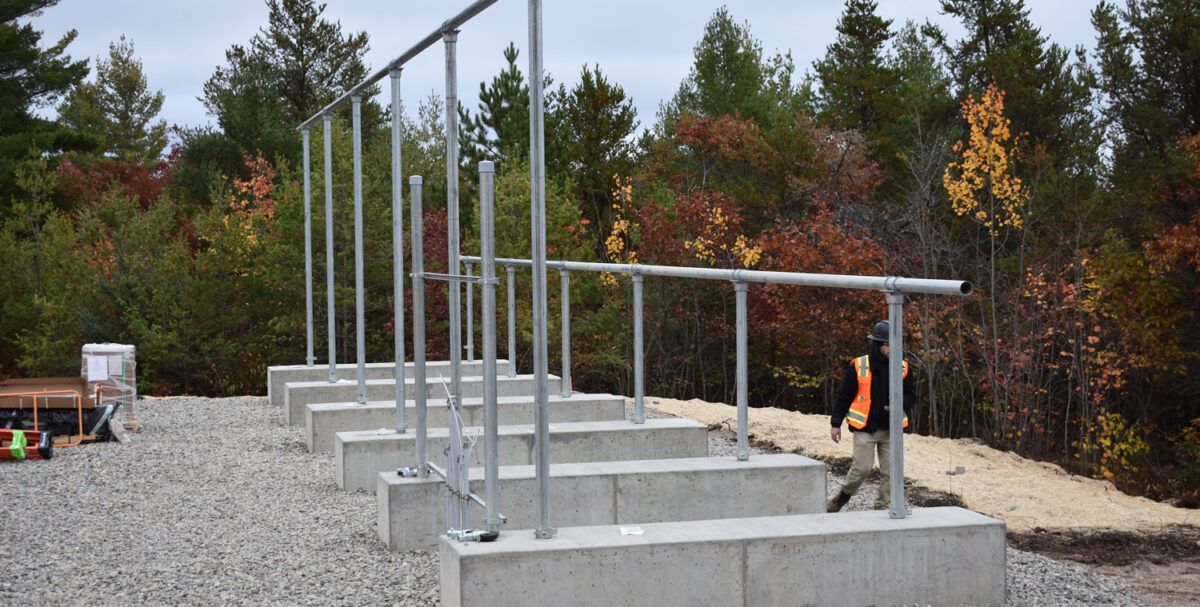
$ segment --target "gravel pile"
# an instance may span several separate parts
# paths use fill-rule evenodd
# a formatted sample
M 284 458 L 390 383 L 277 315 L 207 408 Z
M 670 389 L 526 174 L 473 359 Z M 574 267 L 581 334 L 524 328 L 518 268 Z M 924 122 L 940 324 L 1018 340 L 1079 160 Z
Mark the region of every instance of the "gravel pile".
M 438 557 L 428 552 L 389 554 L 376 535 L 376 498 L 370 494 L 343 494 L 333 483 L 333 456 L 307 453 L 301 428 L 283 426 L 264 397 L 217 399 L 179 398 L 143 400 L 138 414 L 142 425 L 129 444 L 103 443 L 58 450 L 50 461 L 4 462 L 0 467 L 0 523 L 9 545 L 0 554 L 0 597 L 5 604 L 104 605 L 432 605 L 438 602 Z M 1144 605 L 1115 580 L 1033 554 L 1008 549 L 1008 605 Z M 714 432 L 709 448 L 714 455 L 733 454 L 734 445 Z M 848 508 L 869 508 L 875 489 L 865 484 Z M 842 479 L 830 476 L 830 494 Z

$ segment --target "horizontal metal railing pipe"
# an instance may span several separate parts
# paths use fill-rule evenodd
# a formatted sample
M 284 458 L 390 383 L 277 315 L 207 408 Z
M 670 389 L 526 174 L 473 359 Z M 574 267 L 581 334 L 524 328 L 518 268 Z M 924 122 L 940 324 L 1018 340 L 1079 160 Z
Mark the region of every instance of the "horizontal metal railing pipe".
M 965 296 L 973 293 L 973 285 L 968 281 L 890 277 L 876 277 L 772 271 L 740 270 L 636 264 L 620 264 L 589 262 L 557 261 L 546 260 L 547 268 L 572 271 L 602 272 L 695 279 L 720 280 L 753 283 L 784 284 L 805 286 L 854 289 L 909 293 L 922 293 Z M 533 267 L 530 260 L 503 258 L 496 258 L 497 264 L 521 267 Z M 462 256 L 461 261 L 477 262 L 478 257 Z
M 322 116 L 328 114 L 354 96 L 361 95 L 364 90 L 379 81 L 392 70 L 402 66 L 439 40 L 445 32 L 454 30 L 499 0 L 477 0 L 457 15 L 442 23 L 437 30 L 431 33 L 415 45 L 364 80 L 347 91 L 341 96 L 311 116 L 296 128 L 297 132 L 305 130 Z

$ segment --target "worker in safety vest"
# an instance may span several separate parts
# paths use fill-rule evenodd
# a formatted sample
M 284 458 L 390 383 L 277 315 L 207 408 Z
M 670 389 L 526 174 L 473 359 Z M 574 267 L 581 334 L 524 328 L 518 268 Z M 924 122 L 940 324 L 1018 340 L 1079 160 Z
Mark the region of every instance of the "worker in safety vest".
M 853 455 L 851 468 L 839 493 L 827 503 L 827 512 L 836 512 L 842 509 L 858 489 L 873 466 L 876 452 L 878 457 L 881 480 L 874 506 L 877 510 L 887 508 L 890 502 L 889 369 L 889 322 L 883 321 L 876 324 L 869 336 L 870 353 L 850 361 L 835 396 L 831 424 L 831 439 L 839 443 L 842 435 L 841 425 L 844 419 L 853 433 Z M 908 427 L 908 417 L 915 403 L 915 394 L 908 364 L 903 362 L 903 426 Z

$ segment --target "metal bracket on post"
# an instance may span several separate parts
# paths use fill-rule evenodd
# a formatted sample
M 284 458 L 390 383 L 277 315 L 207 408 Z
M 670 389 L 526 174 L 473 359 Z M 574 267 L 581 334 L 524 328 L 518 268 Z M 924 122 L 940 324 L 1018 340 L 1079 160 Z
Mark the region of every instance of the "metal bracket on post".
M 890 482 L 891 498 L 889 512 L 890 518 L 900 519 L 912 515 L 906 505 L 904 492 L 903 429 L 904 408 L 903 395 L 903 318 L 904 292 L 890 291 L 885 293 L 889 312 L 889 427 L 890 449 Z

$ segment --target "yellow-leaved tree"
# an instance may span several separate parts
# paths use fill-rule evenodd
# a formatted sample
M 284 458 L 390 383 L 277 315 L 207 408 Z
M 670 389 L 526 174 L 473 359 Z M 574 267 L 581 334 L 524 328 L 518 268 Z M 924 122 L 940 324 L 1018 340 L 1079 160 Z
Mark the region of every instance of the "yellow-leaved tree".
M 960 216 L 969 215 L 982 224 L 995 237 L 1003 227 L 1022 228 L 1029 191 L 1014 173 L 1015 162 L 1019 152 L 1017 142 L 1010 132 L 1010 121 L 1003 115 L 1005 94 L 992 83 L 978 101 L 973 95 L 964 100 L 962 114 L 968 125 L 969 137 L 966 141 L 958 141 L 953 148 L 959 159 L 948 164 L 943 179 L 954 212 Z
M 962 115 L 967 124 L 967 140 L 956 142 L 954 149 L 955 159 L 948 164 L 943 176 L 943 182 L 953 211 L 960 216 L 969 216 L 986 231 L 987 247 L 975 247 L 976 253 L 987 255 L 987 262 L 978 266 L 989 268 L 986 282 L 979 291 L 979 325 L 971 331 L 978 344 L 977 352 L 984 366 L 981 386 L 992 400 L 974 403 L 978 410 L 990 412 L 993 418 L 994 439 L 1010 444 L 1022 444 L 1018 413 L 1027 407 L 1027 395 L 1018 385 L 1017 377 L 1023 364 L 1015 351 L 1021 335 L 1018 299 L 1024 285 L 1018 284 L 1003 295 L 999 292 L 997 277 L 997 256 L 1006 249 L 1005 240 L 1014 233 L 1018 236 L 1016 277 L 1024 278 L 1024 228 L 1028 216 L 1029 190 L 1015 174 L 1019 151 L 1018 141 L 1010 131 L 1010 120 L 1004 116 L 1004 93 L 993 82 L 978 100 L 971 94 L 962 104 Z

